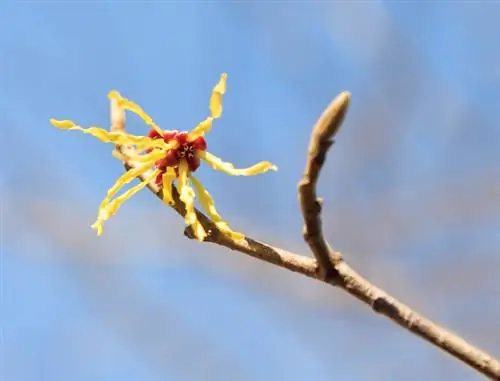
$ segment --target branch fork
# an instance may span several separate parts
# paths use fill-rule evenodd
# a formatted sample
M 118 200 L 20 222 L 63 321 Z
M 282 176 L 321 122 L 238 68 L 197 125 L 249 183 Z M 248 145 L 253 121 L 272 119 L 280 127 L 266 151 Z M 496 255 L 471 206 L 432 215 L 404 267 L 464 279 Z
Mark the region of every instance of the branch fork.
M 395 323 L 449 354 L 459 361 L 468 365 L 489 379 L 500 381 L 500 362 L 487 353 L 475 347 L 457 335 L 439 326 L 389 295 L 369 282 L 350 267 L 340 253 L 333 251 L 324 237 L 322 227 L 321 212 L 322 200 L 316 195 L 316 185 L 328 151 L 332 145 L 347 112 L 351 93 L 343 92 L 336 97 L 319 118 L 312 131 L 304 174 L 298 185 L 298 195 L 304 222 L 304 238 L 315 258 L 290 252 L 247 237 L 242 240 L 236 241 L 221 233 L 208 217 L 196 209 L 198 219 L 205 230 L 209 233 L 204 241 L 216 244 L 283 268 L 329 284 L 346 292 L 371 307 L 373 311 L 390 319 Z M 112 99 L 111 104 L 111 130 L 125 131 L 125 117 L 124 112 Z M 183 217 L 186 212 L 184 205 L 180 199 L 177 189 L 172 186 L 173 210 Z M 116 146 L 117 151 L 124 157 L 135 157 L 133 147 Z M 163 200 L 162 191 L 153 181 L 147 186 L 159 199 Z M 131 161 L 124 161 L 126 171 L 134 168 L 138 164 Z M 189 238 L 195 238 L 190 226 L 183 233 Z M 139 177 L 142 181 L 149 176 L 145 174 Z

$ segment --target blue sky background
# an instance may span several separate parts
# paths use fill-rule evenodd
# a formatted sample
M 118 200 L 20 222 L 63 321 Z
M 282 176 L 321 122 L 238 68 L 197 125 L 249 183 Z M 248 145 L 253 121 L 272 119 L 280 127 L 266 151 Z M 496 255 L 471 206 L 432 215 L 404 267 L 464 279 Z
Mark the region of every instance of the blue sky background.
M 145 190 L 136 196 L 105 226 L 105 235 L 97 239 L 90 227 L 104 194 L 123 170 L 119 162 L 111 156 L 111 147 L 83 134 L 56 130 L 47 121 L 53 117 L 106 127 L 109 123 L 107 92 L 113 88 L 140 104 L 165 129 L 190 129 L 207 115 L 209 95 L 221 72 L 230 73 L 224 113 L 208 137 L 210 151 L 242 167 L 264 159 L 278 164 L 279 172 L 248 178 L 232 178 L 205 167 L 197 172 L 234 228 L 256 238 L 308 256 L 301 238 L 301 221 L 295 187 L 303 169 L 311 126 L 332 98 L 342 89 L 353 92 L 350 112 L 326 163 L 318 190 L 325 199 L 324 220 L 326 237 L 362 274 L 397 297 L 495 355 L 500 357 L 500 276 L 500 49 L 498 44 L 500 5 L 494 2 L 302 2 L 3 1 L 0 7 L 0 116 L 2 152 L 2 373 L 7 381 L 208 380 L 406 380 L 481 379 L 474 372 L 329 287 L 218 247 L 191 242 L 182 236 L 183 221 Z M 147 130 L 138 118 L 127 118 L 128 128 L 137 134 Z

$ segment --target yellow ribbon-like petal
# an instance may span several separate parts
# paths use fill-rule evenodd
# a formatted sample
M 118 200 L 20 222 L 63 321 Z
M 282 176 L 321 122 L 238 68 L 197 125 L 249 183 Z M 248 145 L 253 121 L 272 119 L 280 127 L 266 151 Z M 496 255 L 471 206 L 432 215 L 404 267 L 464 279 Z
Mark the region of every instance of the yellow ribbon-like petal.
M 170 167 L 168 167 L 166 172 L 162 175 L 162 189 L 163 201 L 169 205 L 173 205 L 175 203 L 174 202 L 172 194 L 172 185 L 176 177 L 175 171 Z
M 107 207 L 111 199 L 122 187 L 130 182 L 139 176 L 147 172 L 153 165 L 155 161 L 159 159 L 163 156 L 161 152 L 154 152 L 148 155 L 150 161 L 146 161 L 142 164 L 129 170 L 122 175 L 108 191 L 106 196 L 101 203 L 99 209 L 103 209 Z
M 219 81 L 213 89 L 211 95 L 209 109 L 213 118 L 219 118 L 221 115 L 223 110 L 222 103 L 222 97 L 226 91 L 227 74 L 223 73 L 221 76 Z
M 129 150 L 125 152 L 121 152 L 117 150 L 112 151 L 112 155 L 116 158 L 124 162 L 127 162 L 133 164 L 137 164 L 149 162 L 154 161 L 161 159 L 165 157 L 165 151 L 159 150 L 153 151 L 149 153 L 140 153 L 134 150 Z
M 51 124 L 58 128 L 68 130 L 77 130 L 93 136 L 106 143 L 112 143 L 120 145 L 134 145 L 140 149 L 157 148 L 165 150 L 172 149 L 175 145 L 174 143 L 167 143 L 161 139 L 152 139 L 146 136 L 139 136 L 133 135 L 120 131 L 110 131 L 97 127 L 82 128 L 82 127 L 69 120 L 62 120 L 50 119 Z
M 231 230 L 227 222 L 222 219 L 222 218 L 216 210 L 214 200 L 210 194 L 204 187 L 199 180 L 197 180 L 194 176 L 190 176 L 191 181 L 194 187 L 200 202 L 203 208 L 214 223 L 221 232 L 229 236 L 234 240 L 240 240 L 244 238 L 244 235 L 241 233 L 235 232 Z
M 179 165 L 178 187 L 180 198 L 186 205 L 186 209 L 187 211 L 185 217 L 186 224 L 191 225 L 196 219 L 196 215 L 194 212 L 194 194 L 193 190 L 189 187 L 188 182 L 188 166 L 186 161 L 182 160 Z
M 199 157 L 204 160 L 208 163 L 216 170 L 218 170 L 230 175 L 235 176 L 250 176 L 264 173 L 270 170 L 277 171 L 277 167 L 270 162 L 264 161 L 258 163 L 252 166 L 247 168 L 239 169 L 235 168 L 233 164 L 226 162 L 222 161 L 221 159 L 210 153 L 205 151 L 199 153 Z
M 205 133 L 209 132 L 212 127 L 213 123 L 213 117 L 207 117 L 207 118 L 196 126 L 193 130 L 188 133 L 188 140 L 191 141 L 195 139 L 200 136 L 204 136 Z
M 200 136 L 204 136 L 205 133 L 209 132 L 212 127 L 214 119 L 219 118 L 222 114 L 223 109 L 222 102 L 222 98 L 226 91 L 227 74 L 223 73 L 220 78 L 219 82 L 215 86 L 212 91 L 209 106 L 211 116 L 207 118 L 196 126 L 188 135 L 189 140 L 193 140 Z
M 124 162 L 130 160 L 131 160 L 131 158 L 125 155 L 121 152 L 116 149 L 112 151 L 112 155 L 117 159 Z
M 155 130 L 161 135 L 163 135 L 163 130 L 159 126 L 155 124 L 151 117 L 138 105 L 132 101 L 125 98 L 116 90 L 113 90 L 108 93 L 108 98 L 111 100 L 117 100 L 119 106 L 125 109 L 133 112 L 140 116 L 144 121 L 144 122 L 150 126 Z
M 179 195 L 181 200 L 185 205 L 186 210 L 185 219 L 186 224 L 192 227 L 195 235 L 199 241 L 203 241 L 206 236 L 206 233 L 204 229 L 197 219 L 196 213 L 194 207 L 194 201 L 195 195 L 193 190 L 188 184 L 188 173 L 189 171 L 187 162 L 184 160 L 182 160 L 179 165 L 179 170 L 178 185 Z
M 96 230 L 98 236 L 102 235 L 103 231 L 103 225 L 105 221 L 106 221 L 115 214 L 121 205 L 139 191 L 146 187 L 153 178 L 158 175 L 159 171 L 157 169 L 149 176 L 143 181 L 137 185 L 131 188 L 113 200 L 103 208 L 99 209 L 98 217 L 95 223 L 91 227 Z

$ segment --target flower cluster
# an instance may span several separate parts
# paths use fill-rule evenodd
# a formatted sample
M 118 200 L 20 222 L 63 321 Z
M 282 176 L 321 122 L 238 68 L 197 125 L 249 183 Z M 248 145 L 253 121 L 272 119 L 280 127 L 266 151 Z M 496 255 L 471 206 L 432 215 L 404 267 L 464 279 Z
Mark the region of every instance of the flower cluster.
M 186 210 L 185 219 L 186 224 L 191 226 L 197 239 L 203 241 L 207 234 L 197 218 L 194 207 L 196 195 L 202 207 L 220 231 L 235 240 L 243 239 L 243 234 L 232 231 L 216 210 L 213 199 L 210 194 L 193 175 L 203 159 L 215 169 L 234 176 L 248 176 L 260 174 L 278 168 L 269 162 L 260 162 L 248 168 L 239 169 L 208 152 L 204 136 L 212 127 L 213 121 L 222 115 L 222 97 L 226 90 L 227 74 L 222 74 L 219 81 L 212 91 L 209 107 L 210 115 L 190 131 L 163 130 L 153 122 L 152 118 L 133 102 L 123 97 L 116 91 L 111 91 L 108 96 L 114 106 L 122 113 L 126 110 L 133 112 L 140 116 L 151 128 L 146 136 L 136 136 L 121 130 L 110 131 L 96 127 L 83 128 L 68 120 L 49 120 L 55 127 L 68 130 L 77 130 L 92 135 L 102 141 L 122 146 L 133 147 L 136 153 L 132 158 L 117 154 L 120 159 L 134 164 L 133 168 L 122 175 L 108 191 L 100 206 L 97 219 L 92 228 L 96 230 L 98 235 L 102 235 L 104 222 L 116 213 L 121 204 L 153 181 L 161 188 L 164 202 L 173 206 L 172 185 L 176 181 L 180 199 L 185 205 Z M 144 179 L 137 185 L 132 187 L 119 196 L 113 198 L 123 186 L 140 176 Z

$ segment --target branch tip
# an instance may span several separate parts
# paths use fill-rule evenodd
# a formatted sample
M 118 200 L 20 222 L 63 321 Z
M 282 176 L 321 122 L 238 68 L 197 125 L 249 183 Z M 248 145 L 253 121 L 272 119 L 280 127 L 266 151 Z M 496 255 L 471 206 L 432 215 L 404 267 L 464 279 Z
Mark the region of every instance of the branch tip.
M 349 91 L 343 91 L 330 103 L 318 120 L 313 130 L 313 135 L 312 139 L 324 142 L 329 141 L 338 133 L 349 106 L 351 95 Z
M 322 114 L 313 128 L 310 141 L 305 171 L 298 187 L 299 199 L 304 220 L 304 238 L 309 246 L 317 261 L 322 278 L 325 280 L 335 273 L 334 265 L 331 260 L 330 255 L 332 250 L 323 236 L 321 216 L 321 212 L 323 200 L 316 195 L 316 184 L 318 180 L 321 169 L 325 161 L 327 152 L 333 143 L 333 139 L 340 128 L 348 109 L 350 98 L 350 92 L 344 91 L 339 94 L 329 105 Z

